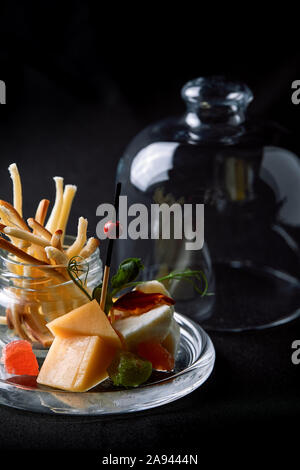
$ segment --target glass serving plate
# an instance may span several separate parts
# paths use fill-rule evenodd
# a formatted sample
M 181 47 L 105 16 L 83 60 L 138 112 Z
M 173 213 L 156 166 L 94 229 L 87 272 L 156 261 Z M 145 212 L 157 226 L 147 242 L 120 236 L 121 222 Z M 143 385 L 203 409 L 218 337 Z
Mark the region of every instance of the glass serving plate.
M 175 370 L 170 373 L 160 372 L 153 372 L 148 382 L 138 388 L 126 389 L 114 387 L 109 379 L 87 392 L 81 393 L 68 392 L 37 385 L 35 377 L 25 376 L 13 376 L 6 373 L 2 364 L 0 368 L 0 404 L 20 409 L 42 413 L 72 415 L 109 415 L 136 412 L 156 407 L 176 400 L 190 393 L 206 381 L 213 369 L 215 358 L 215 351 L 212 341 L 202 328 L 193 321 L 182 315 L 175 313 L 175 317 L 180 326 L 181 334 L 180 347 L 176 359 Z M 39 356 L 39 365 L 43 363 L 43 357 Z M 0 355 L 4 346 L 0 345 Z

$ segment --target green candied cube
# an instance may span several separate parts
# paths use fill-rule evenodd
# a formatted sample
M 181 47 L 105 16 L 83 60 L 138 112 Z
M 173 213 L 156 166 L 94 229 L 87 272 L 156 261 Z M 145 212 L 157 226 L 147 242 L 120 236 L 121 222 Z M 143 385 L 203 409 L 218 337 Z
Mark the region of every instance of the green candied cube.
M 152 372 L 152 364 L 148 361 L 140 358 L 136 355 L 130 352 L 122 351 L 117 353 L 114 359 L 109 367 L 107 371 L 115 386 L 132 387 L 137 387 L 143 383 L 148 380 Z

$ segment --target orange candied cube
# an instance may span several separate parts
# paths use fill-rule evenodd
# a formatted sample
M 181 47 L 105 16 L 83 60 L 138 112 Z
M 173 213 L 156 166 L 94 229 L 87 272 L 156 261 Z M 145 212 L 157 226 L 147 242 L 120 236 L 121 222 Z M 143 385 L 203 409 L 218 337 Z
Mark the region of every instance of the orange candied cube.
M 152 341 L 143 342 L 138 345 L 137 354 L 142 358 L 146 359 L 152 363 L 153 369 L 165 371 L 170 371 L 174 369 L 175 360 L 172 354 L 158 342 Z
M 3 347 L 1 360 L 4 364 L 5 370 L 10 374 L 21 375 L 25 375 L 36 376 L 39 372 L 39 368 L 37 360 L 35 355 L 32 349 L 30 342 L 23 340 L 18 340 L 10 342 Z

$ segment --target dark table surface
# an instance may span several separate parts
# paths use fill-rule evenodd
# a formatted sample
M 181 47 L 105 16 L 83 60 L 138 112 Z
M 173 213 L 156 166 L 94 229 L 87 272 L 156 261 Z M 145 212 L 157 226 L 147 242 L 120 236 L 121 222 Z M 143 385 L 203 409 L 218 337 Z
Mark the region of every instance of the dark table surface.
M 0 405 L 0 448 L 4 450 L 50 450 L 94 450 L 99 457 L 107 453 L 128 455 L 169 452 L 186 453 L 190 451 L 203 455 L 213 448 L 215 453 L 221 452 L 221 444 L 227 443 L 227 452 L 234 452 L 238 442 L 250 450 L 264 444 L 266 437 L 273 437 L 270 452 L 275 452 L 285 438 L 291 443 L 294 436 L 291 426 L 300 419 L 299 388 L 300 366 L 293 365 L 291 359 L 293 341 L 300 338 L 300 320 L 268 330 L 243 333 L 210 333 L 216 349 L 216 362 L 214 371 L 206 383 L 188 396 L 178 401 L 150 411 L 127 416 L 110 418 L 52 416 L 20 411 Z M 54 198 L 53 183 L 49 175 L 65 175 L 66 182 L 78 185 L 77 202 L 74 207 L 69 231 L 75 231 L 77 217 L 83 215 L 89 218 L 90 233 L 94 231 L 97 222 L 95 211 L 98 204 L 111 200 L 114 189 L 114 176 L 117 162 L 126 144 L 150 119 L 161 117 L 149 111 L 146 117 L 132 113 L 126 103 L 117 100 L 115 105 L 113 92 L 110 103 L 103 106 L 77 102 L 66 93 L 55 90 L 50 82 L 28 68 L 24 79 L 30 81 L 35 96 L 28 94 L 17 110 L 7 114 L 0 124 L 0 145 L 1 165 L 0 172 L 1 198 L 6 199 L 11 196 L 11 183 L 6 169 L 11 162 L 17 162 L 24 182 L 24 211 L 30 217 L 41 197 Z

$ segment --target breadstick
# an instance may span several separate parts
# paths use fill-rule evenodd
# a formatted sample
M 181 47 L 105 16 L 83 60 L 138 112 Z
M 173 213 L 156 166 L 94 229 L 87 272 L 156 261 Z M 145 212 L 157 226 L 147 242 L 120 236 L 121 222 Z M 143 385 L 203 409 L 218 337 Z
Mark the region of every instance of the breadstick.
M 3 209 L 4 208 L 0 206 L 0 215 L 1 221 L 4 223 L 1 225 L 13 225 L 9 218 L 7 214 Z
M 11 315 L 11 310 L 8 306 L 6 309 L 6 315 L 5 320 L 7 325 L 9 329 L 13 329 L 13 325 L 11 316 L 12 314 Z M 5 317 L 1 317 L 2 319 Z
M 35 219 L 39 224 L 43 226 L 47 213 L 50 202 L 50 201 L 46 199 L 42 199 L 39 204 L 35 215 Z
M 3 229 L 4 233 L 10 236 L 12 236 L 39 246 L 45 247 L 49 245 L 49 241 L 43 238 L 21 229 L 13 227 L 7 227 Z
M 52 246 L 47 246 L 45 249 L 47 256 L 49 260 L 54 262 L 54 264 L 58 266 L 57 269 L 65 278 L 69 280 L 69 276 L 67 271 L 66 269 L 68 265 L 69 261 L 69 260 L 66 254 L 58 249 Z
M 45 249 L 48 259 L 54 261 L 56 265 L 58 265 L 66 267 L 68 266 L 69 260 L 66 254 L 58 249 L 52 246 L 47 246 Z
M 26 242 L 22 240 L 22 247 L 18 242 L 20 241 L 18 240 L 14 240 L 14 237 L 10 236 L 7 234 L 11 240 L 12 242 L 13 240 L 16 245 L 17 243 L 19 248 L 24 249 L 28 248 L 30 246 L 30 242 Z M 5 233 L 5 229 L 7 228 L 7 225 L 0 223 L 0 231 L 1 233 Z
M 99 240 L 93 237 L 89 238 L 86 244 L 79 253 L 79 256 L 86 259 L 90 257 L 92 253 L 96 250 L 100 243 Z
M 61 252 L 62 250 L 61 240 L 62 234 L 62 230 L 56 230 L 53 234 L 51 240 L 51 246 L 60 250 Z
M 64 190 L 63 199 L 63 203 L 58 223 L 56 229 L 60 229 L 63 231 L 62 238 L 62 244 L 63 246 L 65 232 L 72 204 L 77 188 L 75 185 L 66 185 Z
M 78 222 L 77 237 L 73 244 L 67 249 L 66 253 L 70 260 L 74 256 L 78 255 L 84 246 L 86 242 L 87 236 L 87 230 L 88 222 L 86 218 L 80 217 Z
M 47 328 L 45 319 L 39 314 L 38 309 L 38 304 L 34 304 L 36 305 L 31 305 L 29 309 L 29 313 L 25 314 L 22 321 L 23 325 L 26 327 L 26 331 L 32 335 L 34 339 L 40 342 L 43 346 L 47 347 L 51 345 L 53 341 L 53 336 Z
M 48 259 L 45 250 L 45 248 L 37 245 L 31 245 L 29 249 L 29 254 L 30 254 L 36 257 L 36 258 L 45 262 L 48 263 Z
M 21 259 L 29 264 L 40 265 L 48 266 L 49 264 L 50 263 L 43 262 L 40 260 L 28 254 L 3 238 L 1 236 L 0 239 L 0 248 L 1 248 L 7 251 Z
M 52 179 L 54 179 L 56 187 L 56 196 L 54 205 L 46 225 L 46 229 L 50 232 L 53 233 L 57 228 L 58 223 L 60 214 L 61 212 L 63 200 L 63 185 L 64 181 L 62 177 L 55 177 Z
M 22 217 L 22 188 L 21 181 L 18 169 L 16 164 L 14 163 L 8 167 L 8 169 L 13 182 L 13 201 L 14 207 L 20 216 Z
M 8 215 L 7 210 L 4 206 L 0 206 L 0 214 L 2 222 L 5 222 L 5 224 L 1 224 L 0 232 L 4 233 L 4 229 L 8 226 L 12 226 L 15 227 L 17 226 L 13 225 Z M 23 240 L 18 240 L 18 239 L 11 236 L 9 236 L 10 241 L 23 250 L 24 250 L 30 246 L 30 243 Z
M 10 203 L 6 202 L 7 201 L 0 200 L 0 208 L 1 218 L 3 219 L 7 218 L 8 222 L 3 221 L 8 225 L 12 225 L 12 224 L 29 232 L 29 229 L 26 224 L 24 220 Z
M 28 225 L 33 229 L 34 233 L 35 234 L 36 234 L 43 238 L 49 242 L 51 242 L 52 235 L 51 234 L 48 230 L 35 219 L 32 218 L 28 218 L 27 221 Z
M 20 308 L 18 304 L 12 304 L 11 309 L 11 318 L 16 334 L 23 339 L 27 340 L 30 339 L 22 327 L 21 316 Z
M 0 248 L 1 248 L 16 256 L 19 259 L 25 262 L 33 265 L 49 267 L 49 272 L 46 273 L 50 278 L 54 278 L 56 282 L 60 283 L 65 282 L 65 276 L 62 276 L 56 269 L 50 268 L 52 266 L 48 262 L 42 261 L 20 249 L 11 243 L 1 237 L 0 238 Z M 45 274 L 45 271 L 42 272 Z
M 34 219 L 30 218 L 26 220 L 28 224 L 33 230 L 33 234 L 41 237 L 47 240 L 48 244 L 50 243 L 51 239 L 51 234 L 44 227 L 44 226 L 39 223 Z M 44 261 L 47 262 L 48 260 L 44 247 L 37 245 L 32 245 L 31 249 L 32 248 L 35 247 L 35 248 L 31 254 L 35 256 L 39 259 Z
M 17 227 L 11 220 L 11 215 L 10 211 L 8 211 L 6 207 L 2 206 L 0 206 L 0 215 L 2 222 L 5 222 L 5 226 L 12 226 Z M 27 248 L 30 244 L 21 240 L 16 239 L 13 237 L 9 237 L 11 241 L 12 242 L 20 248 L 23 249 Z

